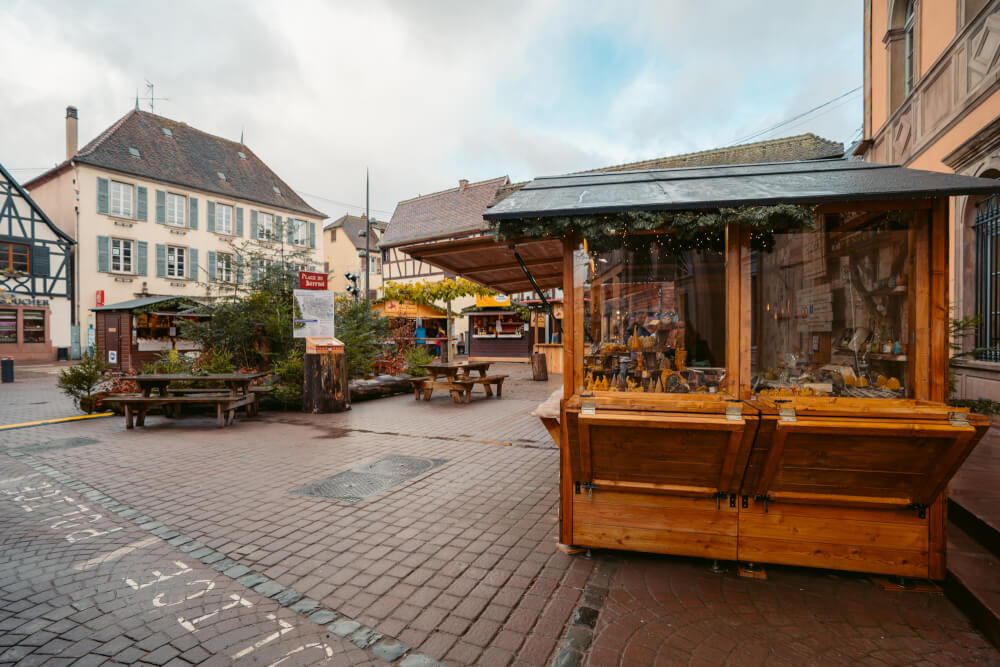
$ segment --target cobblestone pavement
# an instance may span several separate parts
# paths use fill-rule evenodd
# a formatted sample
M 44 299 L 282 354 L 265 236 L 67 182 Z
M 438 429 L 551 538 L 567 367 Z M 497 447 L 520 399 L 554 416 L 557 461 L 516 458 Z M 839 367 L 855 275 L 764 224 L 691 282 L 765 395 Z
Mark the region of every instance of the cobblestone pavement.
M 585 649 L 580 628 L 597 627 L 587 661 L 603 665 L 615 650 L 615 664 L 641 664 L 650 649 L 668 662 L 696 664 L 733 641 L 732 657 L 764 648 L 763 663 L 818 662 L 841 656 L 827 647 L 846 637 L 879 642 L 868 632 L 873 622 L 898 650 L 914 638 L 933 643 L 937 657 L 998 659 L 945 599 L 884 593 L 862 578 L 837 577 L 822 572 L 783 570 L 764 583 L 707 574 L 701 562 L 623 554 L 600 554 L 593 561 L 555 551 L 559 453 L 530 411 L 562 382 L 530 383 L 527 365 L 493 370 L 510 373 L 503 400 L 478 398 L 459 406 L 445 393 L 426 402 L 403 396 L 356 404 L 351 412 L 332 415 L 266 413 L 222 430 L 214 428 L 214 417 L 148 418 L 147 427 L 126 432 L 121 416 L 0 432 L 0 509 L 0 661 L 53 662 L 79 655 L 96 664 L 134 648 L 119 661 L 228 662 L 241 651 L 280 634 L 236 660 L 253 664 L 313 664 L 328 657 L 332 664 L 377 663 L 385 658 L 403 664 L 542 664 L 581 657 L 561 647 Z M 302 488 L 389 456 L 423 457 L 441 464 L 354 503 L 302 494 Z M 27 487 L 44 483 L 37 493 L 63 494 L 86 506 L 83 516 L 103 515 L 87 528 L 58 522 L 82 518 L 25 510 Z M 15 384 L 21 396 L 52 396 L 55 376 L 41 372 Z M 28 413 L 4 400 L 7 386 L 0 390 L 0 424 Z M 73 414 L 56 403 L 34 419 Z M 661 640 L 655 644 L 645 628 L 656 623 Z M 860 656 L 860 642 L 844 656 Z
M 705 560 L 635 554 L 615 559 L 617 568 L 597 624 L 592 647 L 585 663 L 593 667 L 608 665 L 947 665 L 1000 664 L 1000 654 L 942 594 L 885 591 L 865 576 L 787 567 L 767 566 L 768 581 L 741 578 L 733 570 L 719 574 L 710 571 Z

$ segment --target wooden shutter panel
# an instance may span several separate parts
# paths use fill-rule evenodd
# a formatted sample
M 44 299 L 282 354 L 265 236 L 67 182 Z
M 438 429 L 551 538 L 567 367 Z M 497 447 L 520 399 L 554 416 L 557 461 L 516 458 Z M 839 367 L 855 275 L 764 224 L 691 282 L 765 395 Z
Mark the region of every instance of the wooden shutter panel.
M 162 278 L 166 277 L 166 244 L 156 244 L 155 250 L 156 252 L 156 276 Z
M 50 276 L 50 250 L 47 246 L 41 245 L 33 245 L 31 249 L 31 274 L 35 276 L 46 277 Z
M 137 241 L 137 275 L 142 276 L 147 276 L 148 250 L 148 243 L 144 241 Z
M 136 191 L 137 195 L 136 216 L 136 220 L 141 221 L 147 221 L 148 217 L 147 211 L 148 203 L 147 201 L 148 197 L 147 188 L 142 186 L 137 186 Z
M 97 212 L 101 214 L 109 214 L 109 181 L 105 178 L 97 177 Z
M 216 255 L 215 251 L 210 250 L 207 254 L 208 272 L 208 281 L 212 282 L 216 281 L 217 272 L 216 265 Z
M 156 203 L 155 222 L 159 224 L 166 224 L 166 192 L 161 190 L 156 190 L 155 197 L 156 195 Z
M 110 271 L 110 238 L 106 236 L 98 236 L 97 239 L 98 263 L 98 271 L 106 273 Z
M 258 214 L 256 210 L 251 209 L 250 214 L 250 238 L 255 239 L 258 237 Z
M 235 212 L 236 214 L 235 231 L 236 236 L 243 237 L 243 215 L 244 211 L 242 207 L 236 207 Z
M 316 248 L 316 242 L 315 233 L 316 231 L 314 222 L 308 222 L 309 230 L 309 248 Z
M 196 248 L 188 248 L 188 278 L 191 280 L 198 280 L 198 257 L 199 253 Z
M 189 197 L 189 228 L 193 230 L 198 230 L 198 199 L 194 197 Z
M 215 202 L 207 199 L 206 204 L 206 210 L 207 214 L 206 221 L 206 230 L 210 232 L 215 232 Z M 214 275 L 210 278 L 214 279 Z

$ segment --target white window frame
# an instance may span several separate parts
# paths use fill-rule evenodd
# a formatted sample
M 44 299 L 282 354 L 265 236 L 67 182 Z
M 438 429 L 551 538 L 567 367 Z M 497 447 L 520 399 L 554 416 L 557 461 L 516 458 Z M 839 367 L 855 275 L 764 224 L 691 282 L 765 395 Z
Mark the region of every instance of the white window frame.
M 166 197 L 166 224 L 170 226 L 183 228 L 187 226 L 187 196 L 167 192 Z
M 217 203 L 215 206 L 215 218 L 214 231 L 218 233 L 229 235 L 233 235 L 233 206 L 231 205 Z
M 233 254 L 220 252 L 216 254 L 216 282 L 233 282 L 235 269 L 235 258 Z
M 110 244 L 109 251 L 110 255 L 109 260 L 109 264 L 110 272 L 120 274 L 131 275 L 135 273 L 135 241 L 128 239 L 116 238 L 112 238 Z M 117 245 L 118 254 L 114 253 Z M 118 268 L 116 268 L 116 258 L 118 261 Z M 126 255 L 128 260 L 126 265 Z M 128 252 L 125 251 L 127 247 Z
M 274 215 L 269 213 L 262 212 L 258 212 L 257 233 L 257 240 L 272 241 L 276 240 L 274 222 Z
M 293 219 L 294 226 L 293 229 L 293 233 L 292 244 L 297 246 L 304 247 L 308 245 L 308 229 L 306 221 L 297 219 Z
M 188 252 L 187 248 L 180 246 L 172 246 L 168 245 L 166 249 L 166 277 L 174 279 L 186 279 L 188 267 L 187 265 L 188 257 Z
M 130 184 L 112 180 L 110 187 L 110 214 L 113 216 L 132 219 L 134 216 L 134 186 Z

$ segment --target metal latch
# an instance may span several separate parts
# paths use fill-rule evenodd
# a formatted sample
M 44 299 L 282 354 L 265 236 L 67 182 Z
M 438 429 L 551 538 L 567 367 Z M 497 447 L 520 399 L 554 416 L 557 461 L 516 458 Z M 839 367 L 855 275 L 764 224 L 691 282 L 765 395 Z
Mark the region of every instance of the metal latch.
M 581 414 L 590 415 L 596 414 L 596 401 L 593 395 L 581 395 Z
M 948 412 L 948 419 L 951 425 L 955 427 L 965 427 L 969 426 L 968 418 L 968 414 L 964 412 Z
M 738 421 L 742 419 L 742 405 L 727 405 L 725 414 L 727 420 Z
M 796 422 L 797 419 L 794 407 L 779 407 L 779 421 L 786 422 Z
M 593 499 L 593 490 L 600 488 L 590 482 L 586 482 L 581 485 L 584 489 L 588 490 L 589 499 Z

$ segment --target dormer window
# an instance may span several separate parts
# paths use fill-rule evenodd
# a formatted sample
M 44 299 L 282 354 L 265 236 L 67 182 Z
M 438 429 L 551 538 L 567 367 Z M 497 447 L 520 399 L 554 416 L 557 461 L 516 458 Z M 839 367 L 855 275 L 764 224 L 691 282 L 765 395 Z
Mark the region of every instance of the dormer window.
M 168 137 L 172 137 L 173 136 L 172 132 L 169 128 L 165 127 L 161 127 L 162 131 L 164 135 Z
M 141 157 L 139 150 L 133 147 L 129 147 L 129 151 L 131 155 L 137 158 Z
M 220 171 L 216 173 L 217 174 L 220 180 L 226 181 L 226 177 L 224 173 Z
M 241 151 L 237 151 L 239 157 L 243 160 L 247 160 L 247 157 L 245 153 Z
M 273 186 L 273 191 L 279 196 L 281 196 L 281 192 L 279 188 L 277 186 Z

